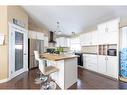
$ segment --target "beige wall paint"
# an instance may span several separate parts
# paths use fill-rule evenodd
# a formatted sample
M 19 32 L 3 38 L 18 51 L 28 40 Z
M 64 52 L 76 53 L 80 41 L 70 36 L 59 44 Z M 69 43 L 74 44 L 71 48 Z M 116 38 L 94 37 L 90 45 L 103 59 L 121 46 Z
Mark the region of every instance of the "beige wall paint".
M 3 32 L 6 38 L 5 43 L 3 46 L 0 46 L 0 80 L 5 79 L 9 78 L 8 77 L 9 69 L 8 65 L 9 67 L 9 53 L 8 49 L 9 51 L 9 46 L 7 45 L 9 45 L 8 41 L 9 35 L 8 22 L 12 22 L 13 18 L 15 18 L 15 19 L 23 21 L 25 24 L 25 28 L 28 29 L 28 17 L 26 13 L 21 7 L 17 6 L 0 6 L 0 31 L 2 34 Z
M 13 17 L 14 18 L 23 22 L 24 24 L 25 22 L 25 28 L 28 29 L 28 15 L 27 14 L 21 7 L 17 6 L 9 6 L 7 7 L 8 15 L 8 22 L 12 22 L 13 21 Z
M 3 33 L 5 36 L 5 41 L 4 45 L 1 45 L 0 48 L 0 80 L 3 79 L 7 78 L 8 74 L 7 75 L 8 69 L 7 65 L 8 67 L 7 63 L 8 65 L 8 34 L 7 19 L 7 6 L 0 6 L 0 33 Z
M 7 45 L 9 45 L 8 41 L 9 35 L 8 22 L 12 22 L 13 21 L 13 17 L 14 18 L 21 21 L 25 23 L 25 28 L 28 29 L 28 14 L 19 6 L 0 6 L 0 33 L 3 33 L 4 34 L 6 39 L 5 40 L 5 44 L 1 46 L 0 47 L 0 80 L 7 79 L 8 77 L 9 69 L 8 65 L 9 67 L 9 53 L 8 49 L 9 51 L 9 46 Z M 33 30 L 34 29 L 39 32 L 44 31 L 44 29 L 39 26 L 32 21 L 33 24 L 32 24 L 32 28 L 29 29 Z M 46 32 L 45 34 L 47 35 Z M 36 28 L 33 28 L 34 27 Z
M 46 35 L 44 36 L 48 36 L 48 29 L 46 27 L 39 25 L 38 26 L 38 22 L 37 24 L 29 15 L 28 20 L 28 29 L 33 31 L 42 32 Z

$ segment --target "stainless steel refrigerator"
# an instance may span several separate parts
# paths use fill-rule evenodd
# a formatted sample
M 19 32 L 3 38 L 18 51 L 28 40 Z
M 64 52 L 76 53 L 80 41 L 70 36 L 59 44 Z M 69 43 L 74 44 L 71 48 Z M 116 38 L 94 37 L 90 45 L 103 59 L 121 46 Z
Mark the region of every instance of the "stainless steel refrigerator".
M 31 69 L 37 67 L 38 67 L 37 61 L 35 59 L 34 52 L 35 50 L 39 52 L 39 54 L 43 53 L 44 51 L 44 40 L 30 39 L 28 41 L 29 46 L 28 44 L 29 51 L 28 49 L 29 56 L 29 60 L 28 58 L 29 62 L 28 68 Z

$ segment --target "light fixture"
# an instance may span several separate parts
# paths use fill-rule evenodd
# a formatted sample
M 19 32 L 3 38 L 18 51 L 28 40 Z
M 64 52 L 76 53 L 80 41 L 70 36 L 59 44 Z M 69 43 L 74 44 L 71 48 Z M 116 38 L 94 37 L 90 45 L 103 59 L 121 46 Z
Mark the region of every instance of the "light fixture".
M 75 36 L 76 35 L 75 32 L 72 32 L 72 36 Z
M 58 20 L 56 23 L 56 31 L 55 32 L 57 35 L 61 35 L 62 33 L 62 31 L 60 29 L 60 22 Z

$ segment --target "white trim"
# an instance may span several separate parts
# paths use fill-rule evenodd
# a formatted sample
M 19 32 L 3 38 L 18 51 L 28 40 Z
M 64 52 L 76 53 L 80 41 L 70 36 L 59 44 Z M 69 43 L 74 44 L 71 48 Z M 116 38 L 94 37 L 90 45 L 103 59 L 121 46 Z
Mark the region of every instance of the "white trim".
M 23 66 L 23 69 L 18 71 L 14 74 L 11 74 L 12 68 L 12 64 L 10 64 L 12 62 L 13 64 L 12 60 L 13 61 L 11 57 L 12 55 L 11 56 L 12 53 L 11 48 L 14 48 L 12 47 L 11 47 L 11 43 L 12 43 L 11 39 L 12 33 L 12 28 L 18 30 L 22 33 L 24 33 L 24 30 L 26 34 L 23 34 L 27 36 L 29 35 L 27 33 L 29 32 L 27 30 L 23 28 L 12 23 L 8 23 L 9 27 L 9 81 L 10 80 L 15 77 L 25 72 L 28 71 L 28 63 L 27 61 L 27 66 L 26 64 L 24 68 Z M 26 51 L 25 52 L 27 55 L 28 56 L 28 52 Z M 29 50 L 28 49 L 28 48 L 26 45 L 26 50 Z M 27 58 L 28 61 L 28 57 L 27 56 Z M 20 74 L 19 73 L 20 71 Z
M 4 83 L 7 82 L 16 77 L 17 76 L 13 77 L 15 76 L 11 77 L 9 77 L 5 79 L 0 80 L 0 83 Z M 28 71 L 28 69 L 25 70 L 25 71 L 20 74 L 21 75 L 23 73 Z
M 9 81 L 11 79 L 8 78 L 0 80 L 0 83 L 4 83 Z

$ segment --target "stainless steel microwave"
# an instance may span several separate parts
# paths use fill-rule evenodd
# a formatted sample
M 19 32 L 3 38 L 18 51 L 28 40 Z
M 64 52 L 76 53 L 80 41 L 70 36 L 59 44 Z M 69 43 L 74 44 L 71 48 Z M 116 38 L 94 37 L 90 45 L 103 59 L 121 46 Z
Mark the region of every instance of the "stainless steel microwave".
M 108 49 L 107 51 L 107 55 L 112 56 L 116 56 L 117 54 L 116 49 Z

